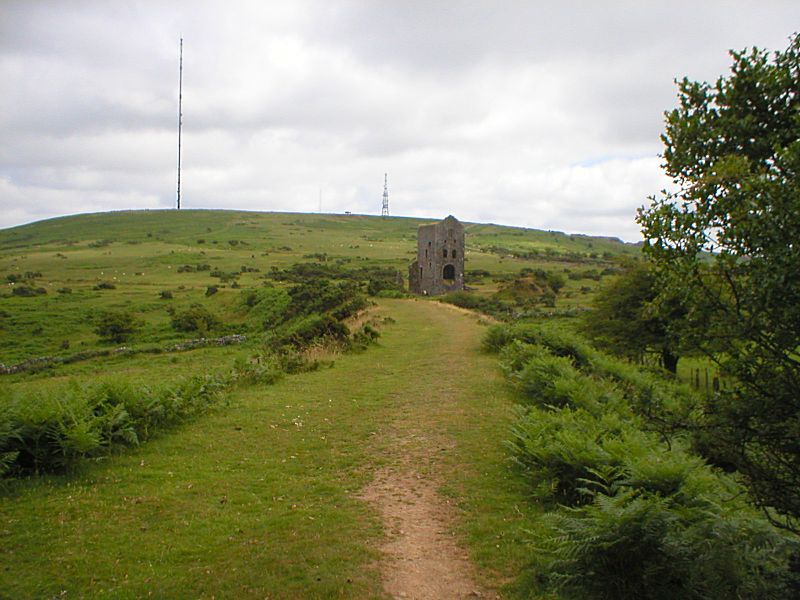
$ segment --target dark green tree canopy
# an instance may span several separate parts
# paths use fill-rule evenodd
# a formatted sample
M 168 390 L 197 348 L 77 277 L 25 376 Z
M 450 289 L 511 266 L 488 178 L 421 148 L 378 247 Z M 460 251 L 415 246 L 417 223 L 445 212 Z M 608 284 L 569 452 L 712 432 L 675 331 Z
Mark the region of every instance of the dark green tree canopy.
M 625 271 L 598 293 L 593 304 L 593 309 L 584 320 L 584 331 L 593 339 L 616 354 L 635 360 L 640 360 L 648 353 L 658 354 L 665 369 L 675 373 L 679 358 L 679 339 L 672 332 L 671 324 L 683 318 L 683 308 L 676 302 L 659 298 L 656 276 L 647 262 L 637 262 L 626 266 Z
M 771 54 L 759 49 L 732 53 L 732 73 L 713 84 L 684 80 L 679 83 L 679 106 L 666 114 L 664 169 L 674 179 L 675 191 L 665 191 L 637 216 L 645 237 L 645 253 L 654 262 L 662 291 L 679 299 L 689 312 L 683 334 L 720 363 L 736 383 L 734 390 L 718 396 L 709 406 L 709 424 L 719 429 L 719 440 L 747 479 L 758 503 L 783 516 L 782 525 L 796 529 L 800 512 L 800 252 L 800 36 L 794 34 L 787 49 Z

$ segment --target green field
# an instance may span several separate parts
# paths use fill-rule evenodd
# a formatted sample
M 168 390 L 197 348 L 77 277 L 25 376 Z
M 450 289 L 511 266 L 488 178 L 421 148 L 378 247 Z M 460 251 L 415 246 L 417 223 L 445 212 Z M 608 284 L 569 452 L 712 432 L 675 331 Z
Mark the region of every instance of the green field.
M 425 221 L 414 219 L 353 216 L 259 213 L 193 210 L 107 213 L 60 218 L 0 231 L 0 281 L 4 281 L 5 295 L 0 301 L 0 363 L 8 365 L 39 356 L 64 356 L 99 347 L 92 321 L 103 310 L 130 310 L 143 321 L 143 327 L 131 343 L 166 344 L 177 337 L 169 328 L 168 306 L 179 309 L 197 302 L 222 315 L 230 330 L 245 318 L 237 306 L 240 292 L 210 273 L 236 274 L 236 285 L 246 288 L 260 286 L 266 273 L 298 263 L 323 263 L 349 269 L 376 267 L 395 269 L 407 276 L 407 267 L 415 255 L 417 227 Z M 597 286 L 597 275 L 621 256 L 638 256 L 638 247 L 611 240 L 489 225 L 467 225 L 466 270 L 486 270 L 494 276 L 509 276 L 527 267 L 573 274 L 558 299 L 562 307 L 585 303 L 588 295 Z M 10 296 L 14 287 L 22 283 L 48 292 L 44 295 L 29 297 Z M 490 276 L 470 283 L 481 294 L 498 288 Z M 209 265 L 206 271 L 177 272 L 184 266 Z M 211 297 L 204 296 L 209 285 L 218 286 L 221 292 Z M 170 291 L 173 300 L 160 299 L 161 291 Z M 102 283 L 110 283 L 116 289 L 94 289 Z M 20 282 L 8 282 L 8 276 L 22 278 Z
M 456 513 L 449 527 L 475 567 L 476 586 L 514 597 L 514 582 L 527 561 L 526 533 L 538 512 L 510 471 L 503 444 L 515 403 L 494 359 L 478 350 L 484 328 L 473 314 L 431 300 L 379 298 L 364 318 L 381 325 L 378 344 L 359 354 L 312 346 L 306 353 L 333 366 L 286 377 L 273 385 L 233 385 L 225 394 L 226 401 L 202 415 L 156 433 L 147 443 L 78 462 L 65 472 L 5 480 L 0 491 L 0 596 L 9 598 L 84 597 L 135 598 L 142 597 L 383 598 L 380 562 L 387 532 L 375 509 L 358 495 L 378 470 L 412 460 L 419 476 L 429 478 Z M 417 227 L 426 221 L 399 218 L 208 211 L 142 211 L 66 217 L 0 231 L 0 363 L 8 366 L 47 356 L 68 360 L 0 377 L 0 410 L 18 397 L 59 399 L 72 387 L 103 381 L 155 386 L 197 375 L 223 375 L 263 354 L 264 332 L 255 327 L 243 299 L 248 290 L 293 285 L 274 275 L 301 263 L 346 274 L 379 270 L 405 272 L 415 252 Z M 607 270 L 624 257 L 638 256 L 638 248 L 612 240 L 489 225 L 467 224 L 466 270 L 484 272 L 469 282 L 474 294 L 487 297 L 526 268 L 563 274 L 566 282 L 555 308 L 585 306 Z M 168 349 L 199 334 L 175 331 L 171 316 L 197 304 L 221 320 L 208 337 L 245 334 L 245 343 L 176 352 Z M 95 330 L 98 317 L 107 311 L 133 313 L 140 326 L 123 344 L 102 340 Z M 13 291 L 20 286 L 45 292 L 23 296 Z M 134 352 L 113 353 L 121 344 Z

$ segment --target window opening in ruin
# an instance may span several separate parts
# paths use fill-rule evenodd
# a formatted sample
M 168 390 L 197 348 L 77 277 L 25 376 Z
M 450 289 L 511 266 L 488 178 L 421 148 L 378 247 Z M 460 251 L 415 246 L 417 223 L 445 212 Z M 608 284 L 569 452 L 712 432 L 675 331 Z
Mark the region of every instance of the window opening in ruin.
M 455 280 L 455 268 L 452 264 L 444 265 L 443 272 L 443 279 L 448 280 Z
M 425 256 L 427 259 L 428 255 L 428 251 L 426 248 L 425 252 Z
M 447 258 L 448 254 L 448 252 L 446 248 L 444 248 L 443 251 L 443 258 Z
M 456 257 L 456 250 L 454 249 L 451 254 L 452 258 L 455 259 Z

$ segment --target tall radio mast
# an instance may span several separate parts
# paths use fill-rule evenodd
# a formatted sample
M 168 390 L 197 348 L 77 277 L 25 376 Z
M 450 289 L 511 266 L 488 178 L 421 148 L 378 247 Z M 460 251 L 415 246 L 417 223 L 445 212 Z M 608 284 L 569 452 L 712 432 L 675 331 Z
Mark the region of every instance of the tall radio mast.
M 383 195 L 382 210 L 381 217 L 389 217 L 388 190 L 388 177 L 385 172 L 385 178 Z
M 181 36 L 180 41 L 179 76 L 179 85 L 178 136 L 178 150 L 177 173 L 177 209 L 180 210 L 181 206 L 181 193 L 180 189 L 181 181 L 181 144 L 182 122 L 182 51 L 183 41 Z

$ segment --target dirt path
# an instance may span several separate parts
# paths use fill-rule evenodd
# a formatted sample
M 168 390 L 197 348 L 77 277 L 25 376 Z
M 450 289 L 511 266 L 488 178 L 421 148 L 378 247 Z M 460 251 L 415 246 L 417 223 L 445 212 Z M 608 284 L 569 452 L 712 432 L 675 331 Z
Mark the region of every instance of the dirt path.
M 458 515 L 450 500 L 440 493 L 444 478 L 441 456 L 452 449 L 453 443 L 443 431 L 450 412 L 458 410 L 458 399 L 468 385 L 462 376 L 470 370 L 470 355 L 476 351 L 481 329 L 475 326 L 475 316 L 467 311 L 454 311 L 443 305 L 419 302 L 417 310 L 426 326 L 442 330 L 432 337 L 439 342 L 424 350 L 433 358 L 416 385 L 404 392 L 398 416 L 388 429 L 393 434 L 383 457 L 389 464 L 375 470 L 373 481 L 361 492 L 360 497 L 373 504 L 380 513 L 387 537 L 381 549 L 384 557 L 380 566 L 385 591 L 394 599 L 429 600 L 483 598 L 500 598 L 496 593 L 482 588 L 476 581 L 474 568 L 453 532 Z

